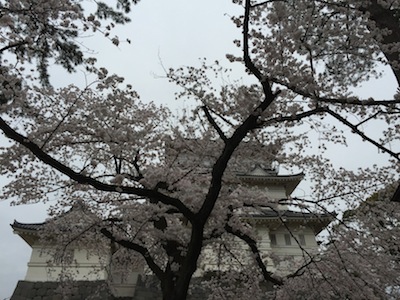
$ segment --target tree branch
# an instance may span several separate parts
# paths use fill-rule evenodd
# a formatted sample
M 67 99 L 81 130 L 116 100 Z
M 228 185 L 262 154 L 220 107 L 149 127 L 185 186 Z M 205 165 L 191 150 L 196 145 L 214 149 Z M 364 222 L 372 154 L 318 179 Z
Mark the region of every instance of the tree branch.
M 137 174 L 136 178 L 138 182 L 139 180 L 144 178 L 143 174 L 141 172 L 139 164 L 139 158 L 140 154 L 139 150 L 137 150 L 133 163 L 133 165 L 138 175 Z
M 226 169 L 228 163 L 233 153 L 241 142 L 250 131 L 257 128 L 259 125 L 259 119 L 262 112 L 266 110 L 279 94 L 279 91 L 275 93 L 272 92 L 268 79 L 263 77 L 261 73 L 252 62 L 249 56 L 248 41 L 248 28 L 250 9 L 250 0 L 246 0 L 244 32 L 244 60 L 249 71 L 257 77 L 262 85 L 265 98 L 243 122 L 234 132 L 230 138 L 226 140 L 224 149 L 214 165 L 212 169 L 210 187 L 202 206 L 196 215 L 199 221 L 199 226 L 204 226 L 217 200 L 221 187 L 222 177 Z
M 168 196 L 152 189 L 139 188 L 107 184 L 99 181 L 93 178 L 74 171 L 69 167 L 63 164 L 42 150 L 38 145 L 31 141 L 26 137 L 20 134 L 13 129 L 0 117 L 0 128 L 5 134 L 9 138 L 20 144 L 29 150 L 36 157 L 41 161 L 62 173 L 78 183 L 83 184 L 87 184 L 100 191 L 115 192 L 123 194 L 133 194 L 139 196 L 145 197 L 155 202 L 160 202 L 166 205 L 170 205 L 178 209 L 188 220 L 192 222 L 194 218 L 194 213 L 182 202 L 178 199 Z
M 397 188 L 390 201 L 392 202 L 396 202 L 400 203 L 400 182 Z
M 208 108 L 210 112 L 211 112 L 217 116 L 224 122 L 233 127 L 234 125 L 234 124 L 222 115 L 211 108 Z
M 400 100 L 375 100 L 371 98 L 365 100 L 359 99 L 355 97 L 341 98 L 329 98 L 317 96 L 301 89 L 282 80 L 277 78 L 271 77 L 270 80 L 272 82 L 283 86 L 287 88 L 294 93 L 309 99 L 317 100 L 319 102 L 332 104 L 347 105 L 371 106 L 392 106 L 398 104 L 400 104 Z
M 319 97 L 316 99 L 320 102 L 328 103 L 333 104 L 352 105 L 369 106 L 392 106 L 398 104 L 400 104 L 400 100 L 376 100 L 372 99 L 362 100 L 355 98 L 350 97 L 348 98 L 329 98 Z
M 244 59 L 245 65 L 254 76 L 261 82 L 264 80 L 262 74 L 259 69 L 255 66 L 251 59 L 249 55 L 249 24 L 250 16 L 251 4 L 251 0 L 246 0 L 245 7 L 245 11 L 243 29 L 243 49 Z
M 319 107 L 312 110 L 308 111 L 302 113 L 289 116 L 283 116 L 272 118 L 262 122 L 262 125 L 268 125 L 273 123 L 289 121 L 289 122 L 298 121 L 302 119 L 316 114 L 323 113 L 325 110 L 325 108 L 321 107 Z
M 357 134 L 361 137 L 374 145 L 379 149 L 387 153 L 397 160 L 400 161 L 399 153 L 395 153 L 367 136 L 356 127 L 360 124 L 356 126 L 354 125 L 338 114 L 334 112 L 328 108 L 325 108 L 326 112 L 341 122 L 349 127 Z M 400 202 L 400 183 L 397 188 L 390 201 L 395 202 Z
M 255 257 L 257 264 L 261 270 L 264 278 L 267 281 L 279 286 L 284 285 L 282 281 L 272 277 L 272 273 L 268 271 L 261 257 L 260 252 L 257 246 L 257 242 L 252 238 L 246 234 L 238 230 L 234 230 L 230 225 L 225 225 L 225 230 L 230 233 L 234 235 L 244 241 L 249 247 Z
M 307 268 L 315 261 L 312 259 L 310 260 L 304 264 L 294 272 L 286 276 L 286 278 L 294 278 L 300 276 L 304 274 L 306 268 Z
M 100 230 L 102 234 L 113 242 L 115 242 L 125 248 L 134 250 L 135 251 L 142 255 L 149 267 L 154 273 L 160 281 L 162 281 L 164 277 L 164 273 L 161 268 L 157 265 L 148 250 L 148 249 L 142 246 L 127 240 L 119 239 L 116 238 L 108 229 L 104 228 Z
M 251 0 L 246 0 L 245 5 L 245 9 L 243 29 L 243 58 L 246 66 L 251 74 L 252 74 L 258 79 L 262 86 L 265 98 L 261 106 L 259 106 L 255 111 L 256 114 L 258 110 L 264 111 L 272 102 L 281 91 L 278 91 L 274 93 L 272 92 L 270 83 L 268 78 L 262 74 L 260 70 L 255 66 L 249 54 L 249 30 L 251 5 Z
M 207 107 L 204 105 L 202 108 L 209 122 L 217 132 L 222 140 L 225 142 L 227 141 L 227 137 L 225 135 L 222 130 L 215 121 L 211 115 Z
M 287 2 L 284 0 L 269 0 L 265 1 L 251 5 L 252 9 L 253 8 L 266 5 L 270 3 L 279 2 Z
M 384 111 L 380 110 L 374 114 L 363 120 L 357 124 L 353 125 L 356 127 L 358 127 L 363 124 L 377 117 L 379 114 L 384 113 L 385 113 Z
M 333 111 L 328 107 L 318 107 L 318 108 L 305 112 L 295 115 L 272 118 L 263 122 L 263 126 L 269 124 L 276 122 L 291 121 L 298 121 L 303 118 L 311 116 L 315 114 L 326 112 L 327 113 L 345 125 L 349 127 L 352 131 L 358 135 L 363 139 L 369 142 L 375 146 L 382 151 L 387 153 L 397 160 L 400 161 L 399 153 L 395 153 L 381 144 L 370 138 L 364 133 L 357 128 L 360 125 L 365 122 L 364 121 L 358 124 L 353 124 L 339 114 Z M 371 118 L 377 115 L 375 113 Z
M 0 49 L 0 53 L 1 53 L 7 50 L 15 47 L 19 47 L 23 45 L 27 44 L 29 43 L 25 41 L 21 41 L 19 42 L 10 44 Z
M 353 132 L 359 135 L 360 137 L 374 145 L 379 149 L 387 153 L 397 160 L 400 161 L 399 153 L 395 153 L 367 136 L 354 125 L 351 123 L 346 119 L 337 113 L 326 107 L 324 110 L 329 114 L 353 130 Z

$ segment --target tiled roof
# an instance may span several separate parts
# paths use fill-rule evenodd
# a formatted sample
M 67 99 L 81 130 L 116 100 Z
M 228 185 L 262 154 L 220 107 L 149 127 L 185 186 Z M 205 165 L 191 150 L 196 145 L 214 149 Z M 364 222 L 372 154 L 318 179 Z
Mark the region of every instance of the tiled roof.
M 305 212 L 289 211 L 291 210 L 279 211 L 273 210 L 267 209 L 269 210 L 264 210 L 263 212 L 251 214 L 249 215 L 252 217 L 270 218 L 273 219 L 278 218 L 303 219 L 324 219 L 328 218 L 330 219 L 334 217 L 335 217 L 335 213 L 330 214 L 326 213 L 324 214 Z
M 46 222 L 38 223 L 21 223 L 15 220 L 13 224 L 10 224 L 13 229 L 16 230 L 32 231 L 36 231 L 40 229 L 45 223 Z
M 257 223 L 272 223 L 276 224 L 289 223 L 298 223 L 307 224 L 313 228 L 316 235 L 320 232 L 334 220 L 336 216 L 336 213 L 327 213 L 319 214 L 321 213 L 300 212 L 287 210 L 285 211 L 276 211 L 269 209 L 267 209 L 261 212 L 250 212 L 247 214 L 243 214 L 241 218 Z
M 287 175 L 279 175 L 276 173 L 267 173 L 263 174 L 259 173 L 239 173 L 236 175 L 240 178 L 245 179 L 249 179 L 271 181 L 292 181 L 301 180 L 305 177 L 303 172 L 300 173 Z

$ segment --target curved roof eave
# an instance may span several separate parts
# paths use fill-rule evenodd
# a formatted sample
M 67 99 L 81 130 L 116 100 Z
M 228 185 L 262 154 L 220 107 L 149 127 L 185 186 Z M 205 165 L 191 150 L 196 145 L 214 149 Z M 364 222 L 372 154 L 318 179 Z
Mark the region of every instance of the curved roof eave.
M 15 234 L 17 234 L 28 244 L 32 247 L 35 242 L 38 238 L 38 231 L 42 228 L 45 223 L 46 222 L 40 223 L 21 223 L 17 221 L 14 220 L 14 223 L 9 225 L 13 228 Z
M 251 214 L 246 216 L 242 216 L 242 218 L 259 224 L 264 223 L 297 223 L 308 224 L 314 228 L 315 234 L 319 233 L 325 228 L 334 220 L 336 216 L 335 212 L 331 213 L 323 214 L 306 213 L 293 211 L 288 210 L 280 212 L 274 211 L 266 211 L 261 214 Z
M 21 223 L 15 220 L 14 219 L 14 223 L 9 225 L 15 230 L 18 231 L 31 232 L 35 232 L 41 228 L 42 228 L 42 226 L 46 224 L 46 222 L 38 223 Z
M 243 174 L 237 174 L 237 177 L 241 179 L 253 180 L 262 181 L 292 181 L 301 180 L 304 178 L 305 174 L 301 172 L 297 174 L 283 175 L 263 175 Z

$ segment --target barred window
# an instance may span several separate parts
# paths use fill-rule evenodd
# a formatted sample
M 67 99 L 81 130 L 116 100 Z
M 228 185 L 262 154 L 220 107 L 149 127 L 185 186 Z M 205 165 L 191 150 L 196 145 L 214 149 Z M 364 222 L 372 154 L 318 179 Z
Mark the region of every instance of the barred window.
M 285 239 L 285 244 L 289 246 L 290 244 L 291 246 L 291 238 L 290 234 L 286 234 L 284 235 Z
M 277 241 L 276 236 L 275 234 L 271 234 L 269 235 L 270 241 L 271 246 L 275 246 L 277 245 Z
M 303 246 L 306 245 L 305 237 L 304 234 L 299 234 L 298 238 L 299 240 L 299 244 Z

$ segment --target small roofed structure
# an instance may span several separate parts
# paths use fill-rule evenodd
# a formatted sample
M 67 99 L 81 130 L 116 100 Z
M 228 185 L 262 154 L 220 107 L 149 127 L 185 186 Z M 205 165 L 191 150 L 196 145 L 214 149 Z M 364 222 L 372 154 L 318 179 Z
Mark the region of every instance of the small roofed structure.
M 273 198 L 281 199 L 289 197 L 304 178 L 304 173 L 302 172 L 297 174 L 289 175 L 278 175 L 277 169 L 268 168 L 264 168 L 260 165 L 256 165 L 253 170 L 248 173 L 238 173 L 236 176 L 243 182 L 251 186 L 266 187 L 269 189 L 269 196 Z
M 111 248 L 106 246 L 102 249 L 95 251 L 90 247 L 84 248 L 73 243 L 69 243 L 65 246 L 56 244 L 58 239 L 52 239 L 52 230 L 46 227 L 53 221 L 61 223 L 65 226 L 60 229 L 60 233 L 67 228 L 72 220 L 83 224 L 96 217 L 77 200 L 77 204 L 61 216 L 43 223 L 23 223 L 16 221 L 11 225 L 15 234 L 19 235 L 32 249 L 25 279 L 19 282 L 10 300 L 47 299 L 64 299 L 64 290 L 59 288 L 65 283 L 69 284 L 67 291 L 74 292 L 65 299 L 105 299 L 110 300 L 133 296 L 139 273 L 135 270 L 123 275 L 113 268 Z M 50 239 L 42 239 L 42 232 L 46 232 Z M 55 231 L 55 235 L 60 234 Z
M 250 172 L 242 172 L 236 174 L 237 178 L 242 185 L 260 192 L 265 196 L 265 203 L 254 207 L 241 208 L 237 212 L 242 220 L 246 222 L 254 228 L 259 236 L 258 247 L 264 258 L 269 270 L 279 275 L 287 275 L 294 271 L 300 266 L 306 264 L 304 260 L 318 250 L 318 243 L 315 237 L 322 231 L 335 219 L 336 213 L 316 213 L 309 211 L 298 211 L 290 210 L 288 206 L 290 202 L 293 192 L 304 178 L 304 173 L 300 173 L 287 175 L 279 175 L 277 168 L 265 167 L 257 163 Z M 203 268 L 210 271 L 220 268 L 220 263 L 213 259 L 214 255 L 212 250 L 205 249 L 208 259 Z
M 307 226 L 312 228 L 315 235 L 317 235 L 323 230 L 335 219 L 336 215 L 335 213 L 317 213 L 303 212 L 287 210 L 276 210 L 266 209 L 261 212 L 257 213 L 253 213 L 247 216 L 243 216 L 243 219 L 247 219 L 254 224 L 265 224 L 271 228 L 278 227 L 285 223 L 288 224 L 300 226 Z
M 13 229 L 14 233 L 18 234 L 26 243 L 32 247 L 38 239 L 38 232 L 45 224 L 45 222 L 41 223 L 21 223 L 15 220 L 14 219 L 14 223 L 10 225 Z

